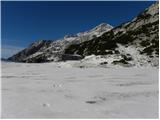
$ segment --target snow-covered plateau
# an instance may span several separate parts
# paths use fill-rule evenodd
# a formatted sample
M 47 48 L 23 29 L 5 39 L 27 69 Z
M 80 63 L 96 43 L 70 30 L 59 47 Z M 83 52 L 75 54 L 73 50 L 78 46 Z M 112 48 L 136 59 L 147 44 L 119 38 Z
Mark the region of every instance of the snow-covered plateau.
M 73 62 L 62 62 L 58 63 L 54 62 L 50 63 L 22 63 L 6 62 L 2 62 L 2 118 L 158 118 L 158 69 L 151 67 L 138 68 L 134 67 L 118 67 L 114 68 L 110 67 L 80 67 L 72 66 Z

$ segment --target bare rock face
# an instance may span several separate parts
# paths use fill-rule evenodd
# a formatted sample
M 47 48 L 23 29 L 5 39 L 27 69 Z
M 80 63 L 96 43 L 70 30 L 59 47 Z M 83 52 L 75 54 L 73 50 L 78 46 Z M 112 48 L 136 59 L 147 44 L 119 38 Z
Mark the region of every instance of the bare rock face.
M 21 51 L 15 55 L 11 56 L 13 57 L 8 58 L 8 60 L 19 62 L 27 62 L 27 57 L 32 55 L 35 54 L 40 51 L 45 47 L 50 46 L 48 45 L 52 43 L 52 41 L 48 40 L 41 40 L 39 41 L 38 41 L 34 43 L 33 42 L 30 46 L 29 44 L 29 47 Z

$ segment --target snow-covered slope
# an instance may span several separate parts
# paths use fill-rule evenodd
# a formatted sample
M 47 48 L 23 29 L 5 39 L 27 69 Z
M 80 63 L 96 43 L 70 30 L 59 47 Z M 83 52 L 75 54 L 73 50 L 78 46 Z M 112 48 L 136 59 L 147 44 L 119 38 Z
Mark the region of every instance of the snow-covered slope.
M 66 54 L 78 54 L 84 56 L 96 55 L 94 59 L 103 59 L 103 63 L 104 61 L 106 66 L 107 63 L 107 66 L 113 65 L 134 66 L 154 66 L 158 67 L 159 57 L 159 19 L 158 6 L 158 2 L 156 2 L 148 8 L 147 8 L 137 16 L 131 21 L 120 25 L 105 33 L 99 37 L 95 38 L 90 41 L 88 41 L 78 44 L 69 46 L 65 51 Z
M 64 51 L 65 48 L 70 45 L 77 44 L 81 43 L 85 41 L 88 41 L 96 37 L 98 37 L 102 35 L 104 33 L 112 29 L 113 28 L 111 25 L 104 23 L 103 23 L 88 31 L 79 33 L 75 35 L 67 35 L 63 37 L 65 38 L 58 40 L 54 41 L 48 40 L 41 40 L 36 42 L 32 44 L 27 48 L 22 51 L 21 51 L 15 55 L 9 58 L 9 60 L 21 62 L 42 62 L 53 61 L 57 61 L 62 60 Z M 76 56 L 74 55 L 74 57 L 78 57 Z M 70 57 L 69 55 L 68 58 Z

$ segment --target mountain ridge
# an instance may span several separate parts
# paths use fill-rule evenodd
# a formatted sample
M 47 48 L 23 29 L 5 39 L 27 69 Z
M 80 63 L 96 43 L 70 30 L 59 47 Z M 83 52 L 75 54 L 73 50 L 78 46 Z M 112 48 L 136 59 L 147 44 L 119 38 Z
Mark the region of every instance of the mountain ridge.
M 101 24 L 93 28 L 92 29 L 85 32 L 81 32 L 74 35 L 65 35 L 63 39 L 59 39 L 54 41 L 50 40 L 40 40 L 33 43 L 28 46 L 29 47 L 25 49 L 16 54 L 9 58 L 8 59 L 12 61 L 21 62 L 43 62 L 54 61 L 58 61 L 62 60 L 63 56 L 62 55 L 64 51 L 62 50 L 66 49 L 64 48 L 71 44 L 76 44 L 93 39 L 95 37 L 97 37 L 103 34 L 103 33 L 108 31 L 113 28 L 111 25 L 104 23 Z
M 76 53 L 83 56 L 88 56 L 93 54 L 96 55 L 104 55 L 102 56 L 107 58 L 109 59 L 104 62 L 110 62 L 111 65 L 112 64 L 122 64 L 126 65 L 133 66 L 140 64 L 144 65 L 149 64 L 152 66 L 158 66 L 159 48 L 159 37 L 158 33 L 159 29 L 159 21 L 158 6 L 158 2 L 156 2 L 148 8 L 147 8 L 136 17 L 132 20 L 129 22 L 124 23 L 120 25 L 105 33 L 101 36 L 97 38 L 95 38 L 91 41 L 87 41 L 77 45 L 72 45 L 65 50 L 66 55 L 67 54 L 72 54 Z M 112 59 L 111 63 L 109 58 L 114 58 Z M 122 50 L 119 49 L 124 49 Z
M 158 66 L 159 48 L 159 40 L 158 36 L 159 28 L 159 19 L 158 2 L 156 2 L 141 12 L 135 17 L 130 21 L 122 24 L 114 28 L 107 24 L 103 23 L 92 29 L 88 31 L 79 33 L 75 35 L 70 35 L 64 36 L 63 40 L 59 40 L 54 42 L 43 42 L 39 45 L 40 49 L 32 54 L 25 56 L 29 48 L 24 51 L 22 51 L 15 55 L 9 58 L 9 59 L 13 61 L 26 62 L 45 62 L 52 61 L 75 60 L 80 60 L 90 55 L 100 56 L 106 60 L 104 62 L 114 65 L 132 66 L 139 65 L 139 66 L 149 64 L 152 66 Z M 24 58 L 22 59 L 19 58 Z

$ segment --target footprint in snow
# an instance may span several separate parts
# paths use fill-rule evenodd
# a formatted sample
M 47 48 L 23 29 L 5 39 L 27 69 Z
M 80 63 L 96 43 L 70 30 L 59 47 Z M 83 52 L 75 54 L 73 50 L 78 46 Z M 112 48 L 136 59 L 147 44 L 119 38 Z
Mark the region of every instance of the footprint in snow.
M 86 103 L 90 104 L 94 104 L 98 102 L 94 101 L 86 101 Z
M 43 103 L 43 107 L 50 107 L 50 104 L 48 103 Z
M 106 98 L 102 97 L 94 97 L 95 100 L 92 100 L 86 101 L 86 103 L 91 104 L 101 103 L 102 102 L 106 100 Z
M 62 85 L 60 84 L 53 84 L 54 89 L 55 88 L 58 87 L 62 87 Z

